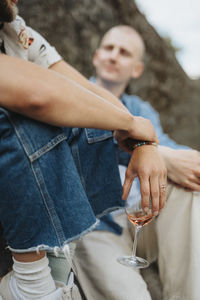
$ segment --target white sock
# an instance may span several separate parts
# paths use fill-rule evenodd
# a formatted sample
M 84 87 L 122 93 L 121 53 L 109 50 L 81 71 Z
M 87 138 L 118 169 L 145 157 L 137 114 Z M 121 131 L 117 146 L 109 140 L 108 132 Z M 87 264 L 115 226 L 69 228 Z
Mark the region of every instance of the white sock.
M 56 287 L 53 279 L 51 275 L 47 257 L 46 257 L 34 262 L 30 262 L 26 263 L 17 261 L 13 258 L 14 263 L 13 266 L 13 276 L 10 285 L 13 295 L 15 295 L 16 299 L 37 299 L 45 296 L 51 293 L 56 290 Z

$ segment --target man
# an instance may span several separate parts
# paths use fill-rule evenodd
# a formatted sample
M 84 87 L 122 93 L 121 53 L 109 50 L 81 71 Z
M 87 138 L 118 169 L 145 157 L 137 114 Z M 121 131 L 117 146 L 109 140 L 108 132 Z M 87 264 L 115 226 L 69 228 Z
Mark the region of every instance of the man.
M 197 300 L 199 296 L 199 287 L 198 283 L 200 278 L 199 267 L 199 239 L 197 231 L 199 223 L 200 196 L 198 191 L 200 191 L 200 156 L 199 152 L 177 144 L 163 133 L 158 115 L 149 103 L 143 101 L 135 95 L 126 95 L 125 90 L 130 79 L 138 78 L 143 72 L 144 43 L 140 35 L 132 28 L 128 26 L 116 26 L 106 33 L 94 55 L 93 63 L 96 70 L 96 79 L 91 79 L 96 84 L 107 89 L 120 99 L 132 114 L 149 118 L 155 127 L 160 143 L 158 149 L 164 159 L 168 172 L 168 177 L 174 184 L 168 184 L 167 204 L 155 222 L 158 245 L 158 255 L 159 271 L 163 287 L 163 300 L 177 299 L 184 300 Z M 117 257 L 131 253 L 132 241 L 132 232 L 128 225 L 127 217 L 123 214 L 114 217 L 117 222 L 113 222 L 110 218 L 104 218 L 98 231 L 94 231 L 83 238 L 76 251 L 75 263 L 79 279 L 88 300 L 95 299 L 99 300 L 108 299 L 122 300 L 141 299 L 150 299 L 150 295 L 145 292 L 144 283 L 138 273 L 117 263 Z M 153 260 L 156 256 L 155 244 L 154 236 L 152 230 L 153 222 L 144 228 L 144 236 L 140 238 L 144 249 L 140 249 L 140 256 L 146 254 L 148 259 Z M 124 170 L 130 159 L 129 155 L 119 149 L 119 162 L 122 178 L 124 175 Z M 123 226 L 123 233 L 121 236 L 116 224 Z M 185 191 L 184 187 L 193 191 Z
M 51 250 L 57 253 L 62 250 L 71 264 L 67 245 L 73 240 L 93 229 L 96 224 L 96 216 L 102 214 L 107 210 L 121 205 L 121 191 L 115 156 L 107 158 L 113 151 L 112 132 L 103 130 L 114 130 L 117 139 L 125 148 L 127 138 L 131 139 L 148 141 L 152 144 L 137 150 L 130 165 L 130 172 L 131 176 L 127 176 L 127 186 L 132 181 L 132 177 L 143 172 L 145 165 L 145 176 L 141 176 L 141 184 L 144 190 L 143 204 L 148 207 L 148 195 L 151 191 L 154 202 L 154 212 L 155 216 L 163 208 L 165 200 L 165 191 L 160 192 L 160 186 L 165 185 L 166 175 L 165 167 L 153 143 L 157 141 L 156 135 L 150 122 L 141 118 L 133 118 L 116 98 L 102 89 L 95 87 L 70 66 L 65 63 L 55 49 L 49 45 L 47 41 L 32 29 L 27 27 L 22 19 L 16 15 L 17 10 L 16 5 L 17 1 L 7 0 L 0 0 L 0 66 L 0 105 L 17 112 L 13 113 L 4 109 L 0 109 L 1 135 L 1 165 L 0 170 L 1 182 L 0 189 L 1 199 L 0 220 L 8 245 L 12 252 L 14 261 L 12 273 L 2 279 L 0 286 L 0 295 L 4 300 L 19 299 L 66 299 L 79 296 L 74 296 L 70 285 L 55 284 L 50 273 L 45 252 Z M 90 160 L 95 162 L 95 169 L 87 168 L 85 164 L 88 155 Z M 159 173 L 160 177 L 158 186 L 151 187 L 149 183 L 154 182 Z M 156 172 L 152 173 L 155 168 L 152 162 L 148 163 L 151 156 L 155 157 Z M 37 122 L 42 121 L 49 124 L 66 128 L 54 127 Z M 105 181 L 100 186 L 96 184 L 102 177 Z M 128 193 L 128 188 L 124 187 L 124 199 Z M 38 121 L 26 118 L 17 113 L 21 113 Z M 108 199 L 106 205 L 102 200 L 102 195 Z M 88 129 L 71 128 L 75 126 Z M 91 176 L 94 183 L 94 187 L 91 183 Z M 102 130 L 92 130 L 97 128 Z

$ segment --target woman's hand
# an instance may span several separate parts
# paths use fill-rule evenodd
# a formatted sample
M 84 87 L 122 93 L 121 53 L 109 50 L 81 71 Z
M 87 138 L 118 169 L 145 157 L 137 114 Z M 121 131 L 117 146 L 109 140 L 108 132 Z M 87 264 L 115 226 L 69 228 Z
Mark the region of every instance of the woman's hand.
M 142 202 L 142 206 L 144 210 L 147 210 L 149 206 L 149 199 L 151 196 L 153 214 L 157 215 L 164 206 L 166 201 L 166 193 L 167 177 L 167 173 L 164 161 L 161 157 L 156 147 L 151 145 L 145 145 L 138 147 L 134 150 L 127 169 L 125 181 L 123 187 L 123 200 L 127 199 L 134 178 L 138 176 L 140 181 L 140 187 Z
M 158 143 L 158 140 L 153 126 L 151 122 L 151 121 L 148 120 L 142 117 L 134 117 L 133 121 L 128 131 L 118 130 L 114 131 L 114 136 L 117 141 L 119 146 L 124 150 L 128 152 L 132 152 L 135 141 L 141 140 L 142 141 L 149 141 Z

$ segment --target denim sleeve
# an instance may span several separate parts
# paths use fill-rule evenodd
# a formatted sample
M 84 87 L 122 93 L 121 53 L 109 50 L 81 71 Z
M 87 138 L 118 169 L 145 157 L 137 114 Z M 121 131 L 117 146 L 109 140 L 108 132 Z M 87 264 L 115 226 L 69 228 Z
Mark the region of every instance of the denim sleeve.
M 145 102 L 141 102 L 140 105 L 139 115 L 150 120 L 152 123 L 155 129 L 158 139 L 159 139 L 160 145 L 166 146 L 175 149 L 190 149 L 189 147 L 182 145 L 177 144 L 175 141 L 170 138 L 169 137 L 168 135 L 164 133 L 161 125 L 159 115 L 153 108 L 149 103 Z

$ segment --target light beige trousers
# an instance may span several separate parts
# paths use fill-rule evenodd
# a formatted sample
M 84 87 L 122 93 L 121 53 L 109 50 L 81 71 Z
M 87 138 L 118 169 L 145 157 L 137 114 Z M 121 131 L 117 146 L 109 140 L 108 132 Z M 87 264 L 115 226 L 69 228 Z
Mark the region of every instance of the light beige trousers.
M 159 271 L 161 280 L 163 287 L 163 300 L 200 300 L 200 235 L 198 231 L 200 230 L 200 193 L 196 192 L 189 192 L 169 184 L 167 191 L 167 203 L 161 214 L 153 221 L 149 225 L 145 226 L 140 234 L 137 254 L 147 258 L 148 260 L 153 261 L 158 258 Z M 122 236 L 118 236 L 110 232 L 102 231 L 97 231 L 90 233 L 82 239 L 78 245 L 74 261 L 75 266 L 77 270 L 78 278 L 88 300 L 142 300 L 151 299 L 146 287 L 146 285 L 141 276 L 133 269 L 123 266 L 115 261 L 118 256 L 131 253 L 133 241 L 133 231 L 125 216 L 116 216 L 117 223 L 123 223 L 124 231 Z
M 189 192 L 171 185 L 168 187 L 168 198 L 167 203 L 161 214 L 156 221 L 156 230 L 158 242 L 158 259 L 160 276 L 163 286 L 163 300 L 200 300 L 200 216 L 200 192 Z
M 77 244 L 74 259 L 74 265 L 78 279 L 88 300 L 150 300 L 151 298 L 146 285 L 141 275 L 137 271 L 122 265 L 117 262 L 117 258 L 122 255 L 131 255 L 133 243 L 132 233 L 127 225 L 127 219 L 125 215 L 116 217 L 117 222 L 121 224 L 124 228 L 123 235 L 120 236 L 107 231 L 95 231 L 90 233 L 83 237 L 81 241 Z

